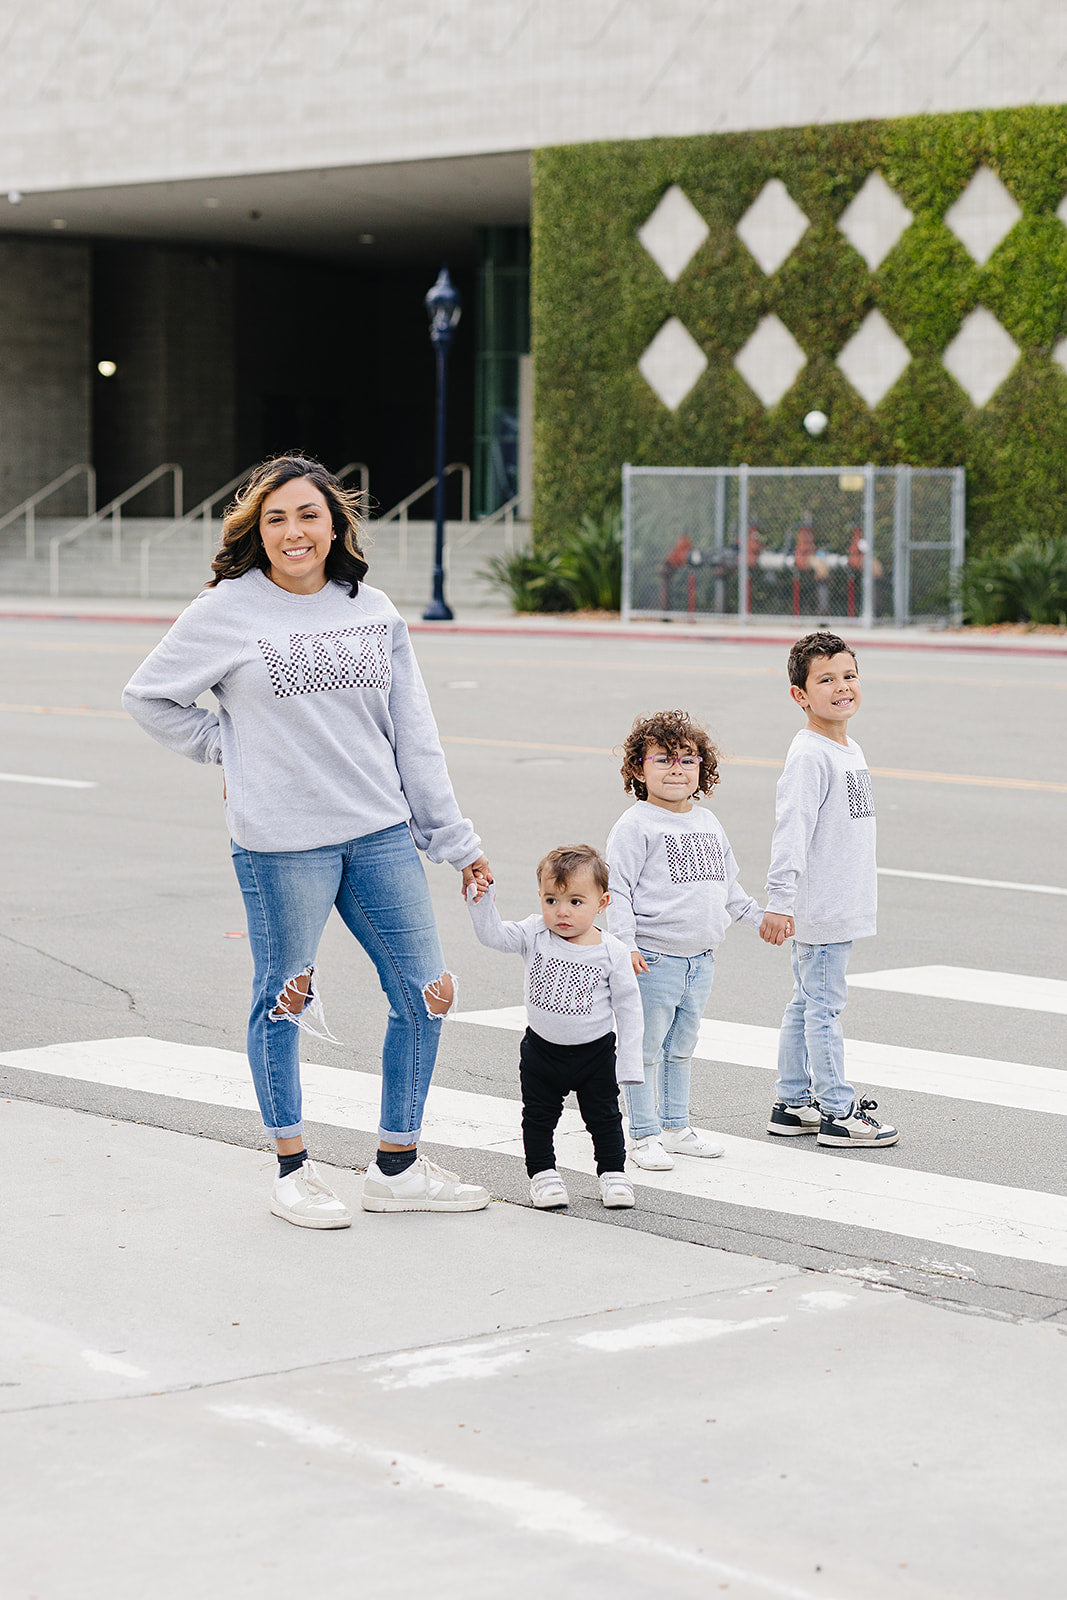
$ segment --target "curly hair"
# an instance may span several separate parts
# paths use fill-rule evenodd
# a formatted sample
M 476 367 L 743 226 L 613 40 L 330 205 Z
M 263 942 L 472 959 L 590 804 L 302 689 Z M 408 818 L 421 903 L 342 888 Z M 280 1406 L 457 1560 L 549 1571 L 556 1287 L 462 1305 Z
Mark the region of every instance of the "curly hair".
M 585 872 L 589 873 L 601 894 L 608 893 L 609 871 L 606 861 L 594 847 L 587 844 L 553 849 L 539 862 L 536 875 L 539 888 L 546 875 L 550 886 L 558 893 L 564 893 L 573 880 Z
M 322 495 L 330 512 L 334 536 L 325 565 L 325 577 L 348 585 L 353 598 L 368 569 L 359 542 L 362 519 L 362 496 L 345 488 L 329 470 L 313 458 L 286 453 L 260 463 L 224 512 L 221 547 L 212 563 L 213 576 L 205 587 L 215 587 L 223 580 L 237 578 L 255 568 L 267 572 L 270 564 L 259 533 L 261 510 L 267 497 L 288 481 L 305 477 Z
M 691 745 L 701 759 L 700 776 L 695 796 L 709 795 L 719 781 L 720 751 L 712 742 L 705 728 L 684 711 L 675 709 L 637 717 L 623 747 L 623 763 L 621 769 L 625 792 L 632 792 L 638 800 L 647 800 L 648 792 L 643 776 L 644 761 L 651 744 L 659 745 L 666 754 L 677 754 L 687 745 Z
M 787 667 L 790 685 L 805 689 L 813 660 L 828 659 L 840 653 L 850 654 L 858 668 L 855 650 L 837 635 L 827 631 L 816 631 L 795 642 L 790 651 Z

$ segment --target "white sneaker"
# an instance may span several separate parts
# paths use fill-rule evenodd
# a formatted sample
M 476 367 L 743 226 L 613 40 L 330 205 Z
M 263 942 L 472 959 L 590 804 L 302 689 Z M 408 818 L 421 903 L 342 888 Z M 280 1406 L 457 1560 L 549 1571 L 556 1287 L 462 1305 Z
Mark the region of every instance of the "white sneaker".
M 554 1169 L 546 1169 L 533 1175 L 530 1181 L 530 1200 L 536 1209 L 550 1209 L 567 1206 L 569 1202 L 569 1194 L 558 1172 Z
M 340 1198 L 334 1194 L 319 1176 L 311 1160 L 307 1159 L 294 1171 L 284 1178 L 276 1175 L 270 1206 L 271 1213 L 297 1226 L 318 1229 L 336 1229 L 350 1227 L 352 1220 L 351 1213 Z
M 633 1185 L 622 1172 L 604 1172 L 599 1179 L 602 1202 L 605 1208 L 628 1208 L 635 1206 L 635 1197 Z
M 489 1192 L 481 1186 L 462 1183 L 457 1176 L 424 1157 L 418 1157 L 406 1170 L 394 1177 L 385 1176 L 374 1162 L 368 1169 L 364 1181 L 361 1204 L 364 1210 L 375 1212 L 443 1211 L 472 1211 L 485 1208 L 490 1202 Z
M 718 1138 L 704 1130 L 687 1127 L 682 1129 L 665 1129 L 661 1136 L 662 1147 L 669 1153 L 708 1158 L 721 1157 L 725 1152 L 725 1146 Z
M 659 1171 L 671 1170 L 674 1166 L 673 1158 L 667 1151 L 660 1136 L 649 1136 L 643 1139 L 632 1141 L 628 1157 L 638 1166 L 646 1170 Z

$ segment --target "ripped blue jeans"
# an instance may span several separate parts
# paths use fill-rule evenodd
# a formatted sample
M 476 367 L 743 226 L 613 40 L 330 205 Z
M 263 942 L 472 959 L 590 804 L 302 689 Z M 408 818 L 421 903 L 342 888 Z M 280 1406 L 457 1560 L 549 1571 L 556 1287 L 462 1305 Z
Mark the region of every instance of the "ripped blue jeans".
M 434 988 L 446 970 L 423 867 L 406 823 L 346 843 L 305 851 L 272 853 L 252 852 L 232 843 L 234 865 L 245 903 L 249 938 L 254 961 L 253 996 L 246 1043 L 255 1089 L 267 1132 L 274 1138 L 298 1137 L 303 1132 L 298 1040 L 301 1030 L 329 1039 L 314 984 L 314 963 L 321 935 L 332 906 L 373 961 L 390 1007 L 383 1048 L 380 1140 L 406 1146 L 418 1141 L 424 1105 L 437 1054 L 442 1016 L 430 1007 L 442 1005 Z

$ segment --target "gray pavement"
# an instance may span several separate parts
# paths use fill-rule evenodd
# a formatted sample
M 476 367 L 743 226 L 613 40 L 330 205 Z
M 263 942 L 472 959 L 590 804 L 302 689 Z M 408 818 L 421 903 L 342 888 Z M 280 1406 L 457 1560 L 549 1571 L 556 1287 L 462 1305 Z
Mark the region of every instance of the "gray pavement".
M 576 1589 L 626 1595 L 665 1582 L 680 1593 L 1003 1596 L 1058 1593 L 1067 1266 L 934 1244 L 923 1237 L 642 1186 L 634 1213 L 604 1214 L 591 1179 L 575 1172 L 568 1216 L 533 1215 L 517 1159 L 485 1147 L 430 1151 L 490 1187 L 498 1203 L 473 1218 L 369 1218 L 338 1236 L 298 1233 L 266 1213 L 271 1166 L 253 1110 L 37 1073 L 13 1053 L 73 1041 L 141 1037 L 241 1051 L 250 961 L 219 808 L 219 777 L 159 750 L 117 711 L 117 691 L 166 623 L 67 616 L 0 618 L 3 747 L 0 809 L 7 853 L 0 945 L 4 1243 L 2 1258 L 4 1439 L 19 1466 L 3 1550 L 17 1600 L 152 1593 L 261 1594 L 304 1581 L 333 1596 L 360 1582 L 441 1596 Z M 853 953 L 857 973 L 934 964 L 1063 980 L 1065 898 L 1063 873 L 1067 746 L 1067 671 L 1048 645 L 919 649 L 877 638 L 860 646 L 866 700 L 853 728 L 874 768 L 882 866 L 970 879 L 882 878 L 879 936 Z M 486 839 L 506 916 L 532 910 L 532 867 L 545 848 L 581 836 L 600 842 L 625 802 L 612 752 L 636 711 L 683 704 L 707 718 L 729 758 L 715 802 L 752 892 L 759 893 L 767 861 L 777 767 L 798 721 L 785 693 L 782 643 L 682 637 L 577 624 L 574 629 L 419 633 L 416 641 L 460 799 Z M 1063 1117 L 968 1097 L 894 1088 L 876 1094 L 903 1137 L 894 1150 L 836 1158 L 897 1174 L 1063 1197 Z M 1067 1031 L 1062 1013 L 856 989 L 845 1016 L 849 1038 L 1062 1072 Z M 319 967 L 328 1018 L 344 1047 L 312 1042 L 304 1056 L 333 1068 L 375 1072 L 385 1009 L 367 964 L 338 925 L 327 930 Z M 774 1028 L 790 984 L 786 958 L 737 930 L 721 949 L 710 1014 L 747 1027 Z M 449 870 L 429 874 L 463 1012 L 516 1005 L 522 969 L 476 945 Z M 755 1146 L 763 1136 L 771 1079 L 763 1068 L 700 1060 L 694 1067 L 693 1119 Z M 445 1028 L 436 1085 L 516 1102 L 515 1035 L 459 1022 Z M 369 1133 L 317 1123 L 311 1142 L 351 1198 L 372 1146 Z M 90 789 L 26 783 L 30 777 L 83 781 Z

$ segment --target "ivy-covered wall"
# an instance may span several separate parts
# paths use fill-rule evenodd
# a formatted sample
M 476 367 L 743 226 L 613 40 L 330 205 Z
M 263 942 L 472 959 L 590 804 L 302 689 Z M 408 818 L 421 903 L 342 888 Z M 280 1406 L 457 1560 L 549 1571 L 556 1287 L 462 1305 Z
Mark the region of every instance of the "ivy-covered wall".
M 967 470 L 969 550 L 1000 548 L 1026 532 L 1064 529 L 1067 476 L 1067 375 L 1051 354 L 1067 331 L 1067 229 L 1055 213 L 1067 194 L 1067 108 L 1029 108 L 728 135 L 593 144 L 542 149 L 534 157 L 532 303 L 535 380 L 535 540 L 548 547 L 583 515 L 619 503 L 621 463 L 656 464 L 963 464 Z M 989 309 L 1022 349 L 1021 359 L 985 406 L 976 407 L 940 359 L 968 313 L 980 304 Z M 982 165 L 996 172 L 1024 213 L 983 266 L 977 265 L 943 219 Z M 844 345 L 876 306 L 906 344 L 913 360 L 872 410 L 834 364 Z M 874 272 L 835 224 L 870 173 L 877 170 L 913 213 L 913 222 Z M 766 277 L 734 229 L 770 178 L 780 179 L 812 224 L 780 269 Z M 780 317 L 808 358 L 794 385 L 774 408 L 766 409 L 732 365 L 736 354 L 768 312 Z M 677 183 L 711 231 L 676 283 L 670 283 L 636 236 L 665 192 Z M 673 413 L 638 372 L 638 359 L 670 317 L 678 317 L 709 359 L 706 371 Z M 808 437 L 801 420 L 812 408 L 828 412 L 831 424 L 819 441 Z

